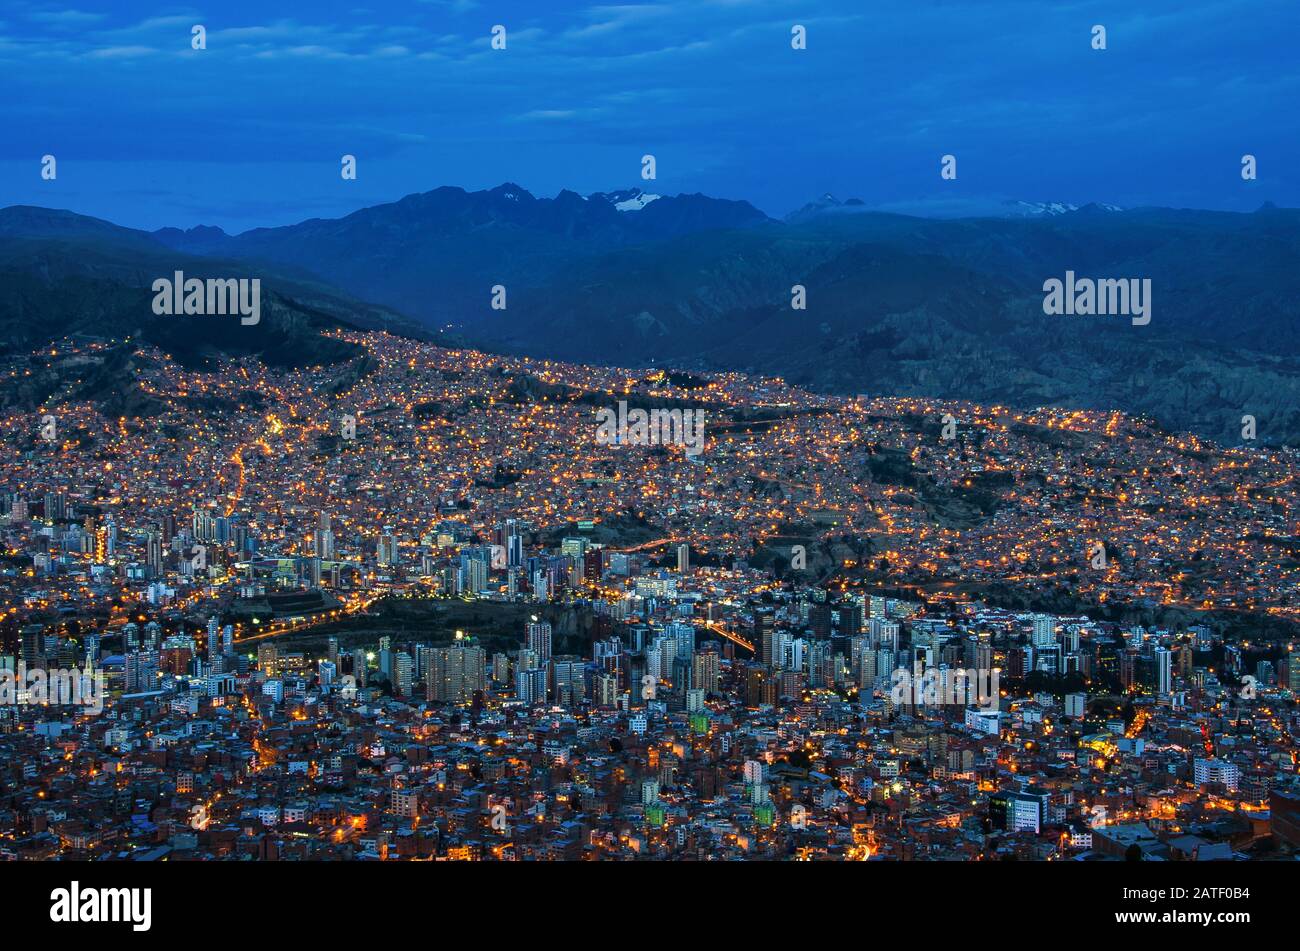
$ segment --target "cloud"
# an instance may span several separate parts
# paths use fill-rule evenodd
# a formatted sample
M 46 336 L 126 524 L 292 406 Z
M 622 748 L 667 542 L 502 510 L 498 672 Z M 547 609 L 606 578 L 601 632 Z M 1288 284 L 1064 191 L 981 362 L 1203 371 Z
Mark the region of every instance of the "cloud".
M 574 117 L 578 114 L 576 110 L 564 110 L 549 109 L 545 110 L 533 110 L 522 115 L 518 118 L 525 119 L 562 119 Z
M 249 169 L 256 154 L 256 171 L 222 180 L 233 201 L 309 205 L 336 186 L 338 154 L 363 156 L 367 189 L 398 194 L 455 181 L 490 186 L 506 179 L 584 192 L 629 180 L 644 152 L 655 152 L 664 189 L 742 196 L 777 214 L 827 190 L 878 205 L 973 194 L 1130 204 L 1230 205 L 1242 190 L 1232 154 L 1257 153 L 1269 175 L 1247 197 L 1296 205 L 1300 186 L 1279 177 L 1300 136 L 1285 107 L 1300 93 L 1300 74 L 1289 39 L 1300 29 L 1300 4 L 1285 0 L 1207 0 L 1188 11 L 1183 0 L 1112 0 L 1043 5 L 1040 0 L 948 0 L 868 10 L 855 0 L 674 0 L 650 2 L 498 0 L 475 7 L 461 0 L 389 4 L 324 1 L 282 17 L 245 0 L 199 9 L 122 0 L 100 19 L 57 18 L 43 5 L 10 0 L 0 32 L 0 57 L 9 95 L 0 98 L 0 157 L 26 161 L 55 147 L 126 167 L 153 160 L 179 195 L 199 161 Z M 938 155 L 957 153 L 963 178 L 935 196 Z M 1091 51 L 1089 27 L 1107 23 L 1110 50 Z M 208 49 L 190 51 L 190 26 L 208 26 Z M 808 27 L 808 50 L 790 49 L 790 25 Z M 507 26 L 508 50 L 489 49 L 490 27 Z M 169 116 L 166 136 L 157 136 L 158 116 Z M 137 202 L 120 200 L 129 217 Z
M 69 9 L 67 10 L 47 10 L 35 11 L 27 14 L 27 19 L 39 23 L 72 27 L 83 27 L 89 24 L 99 22 L 106 19 L 107 15 L 102 13 L 93 13 L 77 10 Z
M 105 47 L 90 51 L 86 55 L 91 58 L 100 59 L 113 59 L 132 58 L 157 54 L 159 51 L 153 47 L 138 45 L 125 45 Z
M 462 13 L 479 8 L 479 3 L 475 0 L 419 0 L 419 2 L 434 6 L 443 7 L 458 13 Z

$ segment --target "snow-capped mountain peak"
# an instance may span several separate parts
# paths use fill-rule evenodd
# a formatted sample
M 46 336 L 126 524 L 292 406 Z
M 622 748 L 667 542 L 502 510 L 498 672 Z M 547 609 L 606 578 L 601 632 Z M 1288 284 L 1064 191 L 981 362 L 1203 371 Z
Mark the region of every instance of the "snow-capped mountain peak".
M 661 195 L 645 193 L 640 188 L 631 188 L 607 193 L 594 193 L 590 198 L 602 199 L 612 204 L 618 211 L 637 211 L 642 209 L 650 203 L 659 199 Z
M 1036 202 L 1020 200 L 1006 201 L 1003 205 L 1010 216 L 1037 217 L 1053 217 L 1081 210 L 1081 206 L 1069 203 L 1059 202 Z M 1112 204 L 1096 202 L 1082 207 L 1089 210 L 1112 212 L 1122 211 L 1123 209 Z

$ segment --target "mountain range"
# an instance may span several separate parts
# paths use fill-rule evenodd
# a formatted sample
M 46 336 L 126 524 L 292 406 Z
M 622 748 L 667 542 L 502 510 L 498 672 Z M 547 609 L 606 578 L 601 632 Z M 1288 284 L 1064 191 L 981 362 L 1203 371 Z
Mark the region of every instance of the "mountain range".
M 453 332 L 446 342 L 581 362 L 767 373 L 819 391 L 874 395 L 922 395 L 1024 406 L 1048 404 L 1128 411 L 1226 442 L 1239 442 L 1242 415 L 1254 415 L 1261 442 L 1300 444 L 1300 267 L 1300 211 L 1265 206 L 1253 214 L 1054 203 L 1013 202 L 996 216 L 939 220 L 884 213 L 826 195 L 778 221 L 744 201 L 626 190 L 539 198 L 511 182 L 483 192 L 443 187 L 346 215 L 231 235 L 214 226 L 142 232 L 66 212 L 27 207 L 0 209 L 0 319 L 9 349 L 24 349 L 70 332 L 139 335 L 200 362 L 214 352 L 250 353 L 276 363 L 346 359 L 318 329 L 341 324 L 429 336 Z M 265 328 L 205 327 L 151 316 L 149 282 L 176 269 L 198 276 L 261 276 L 273 302 Z M 1049 316 L 1043 313 L 1043 282 L 1071 271 L 1081 277 L 1152 280 L 1152 321 L 1140 327 L 1121 316 Z M 507 288 L 505 310 L 491 307 L 495 285 Z M 794 285 L 804 288 L 806 309 L 792 308 Z

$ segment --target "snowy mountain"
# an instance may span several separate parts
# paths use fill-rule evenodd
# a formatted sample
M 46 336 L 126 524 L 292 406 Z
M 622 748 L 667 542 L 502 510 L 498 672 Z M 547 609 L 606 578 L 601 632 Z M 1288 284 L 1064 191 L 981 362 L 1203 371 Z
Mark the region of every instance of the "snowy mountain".
M 1083 206 L 1060 202 L 1033 202 L 1021 200 L 1009 200 L 1003 203 L 1004 213 L 1011 217 L 1052 217 L 1082 210 L 1116 212 L 1124 210 L 1118 206 L 1105 203 L 1093 203 Z
M 661 195 L 645 193 L 640 189 L 635 187 L 606 193 L 594 193 L 587 198 L 607 201 L 620 211 L 638 211 L 644 208 L 649 204 L 659 199 Z

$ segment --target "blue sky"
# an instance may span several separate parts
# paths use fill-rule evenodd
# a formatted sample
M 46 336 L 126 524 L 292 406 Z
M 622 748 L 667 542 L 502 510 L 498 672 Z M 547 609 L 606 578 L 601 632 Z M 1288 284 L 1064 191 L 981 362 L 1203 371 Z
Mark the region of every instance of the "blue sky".
M 922 0 L 893 4 L 851 0 L 681 0 L 627 4 L 472 0 L 280 3 L 272 0 L 166 5 L 123 0 L 78 8 L 9 0 L 0 11 L 0 205 L 23 203 L 66 208 L 142 228 L 217 224 L 231 231 L 335 215 L 446 184 L 483 189 L 511 180 L 544 197 L 567 187 L 584 193 L 639 184 L 640 156 L 655 154 L 659 177 L 648 190 L 746 199 L 778 216 L 825 192 L 895 210 L 947 215 L 1006 198 L 1251 210 L 1265 200 L 1299 206 L 1300 3 L 1290 0 L 1152 0 L 1113 2 Z M 958 180 L 941 181 L 938 161 L 945 152 L 958 156 Z M 358 156 L 358 180 L 344 182 L 337 171 L 344 152 Z M 1259 181 L 1240 180 L 1241 154 L 1259 159 Z M 56 181 L 40 179 L 40 157 L 50 152 L 59 162 Z M 207 50 L 189 49 L 193 24 L 207 27 Z M 488 47 L 493 24 L 507 27 L 507 50 Z M 790 49 L 793 24 L 807 27 L 807 50 Z M 1092 25 L 1107 27 L 1107 50 L 1092 50 Z

